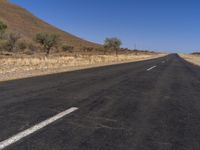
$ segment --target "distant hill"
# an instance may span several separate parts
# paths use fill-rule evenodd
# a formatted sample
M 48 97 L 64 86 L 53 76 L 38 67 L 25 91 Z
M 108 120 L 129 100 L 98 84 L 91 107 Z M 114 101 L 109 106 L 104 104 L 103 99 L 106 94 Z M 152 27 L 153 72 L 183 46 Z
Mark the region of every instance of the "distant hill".
M 25 38 L 29 39 L 33 39 L 36 33 L 43 32 L 55 33 L 59 35 L 60 35 L 61 40 L 62 40 L 70 45 L 76 47 L 74 48 L 87 47 L 98 47 L 99 45 L 95 43 L 90 42 L 82 39 L 71 34 L 63 31 L 49 24 L 38 18 L 25 9 L 18 6 L 9 2 L 8 0 L 0 0 L 0 20 L 1 20 L 8 25 L 8 28 L 13 31 L 21 33 Z

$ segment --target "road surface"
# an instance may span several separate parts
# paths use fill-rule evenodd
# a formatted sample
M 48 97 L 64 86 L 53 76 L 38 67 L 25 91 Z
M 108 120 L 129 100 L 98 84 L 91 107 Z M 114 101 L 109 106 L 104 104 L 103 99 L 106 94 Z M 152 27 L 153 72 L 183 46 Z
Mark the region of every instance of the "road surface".
M 0 142 L 0 148 L 12 150 L 200 150 L 200 68 L 187 62 L 175 54 L 164 57 L 145 61 L 102 67 L 78 71 L 38 77 L 24 79 L 0 83 Z

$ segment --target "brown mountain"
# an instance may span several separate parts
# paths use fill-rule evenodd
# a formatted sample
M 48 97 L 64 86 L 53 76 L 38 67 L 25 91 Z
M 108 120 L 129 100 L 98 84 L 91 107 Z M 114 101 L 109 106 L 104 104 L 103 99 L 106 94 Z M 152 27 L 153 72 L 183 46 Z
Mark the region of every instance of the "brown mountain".
M 99 45 L 82 39 L 71 34 L 63 31 L 49 24 L 38 18 L 29 12 L 27 10 L 16 5 L 11 3 L 7 0 L 0 0 L 0 20 L 1 20 L 7 24 L 9 29 L 13 31 L 21 33 L 23 36 L 29 39 L 32 39 L 35 35 L 36 33 L 43 32 L 55 33 L 59 35 L 60 35 L 61 39 L 65 42 L 72 46 L 79 48 L 84 46 L 85 47 L 98 47 Z

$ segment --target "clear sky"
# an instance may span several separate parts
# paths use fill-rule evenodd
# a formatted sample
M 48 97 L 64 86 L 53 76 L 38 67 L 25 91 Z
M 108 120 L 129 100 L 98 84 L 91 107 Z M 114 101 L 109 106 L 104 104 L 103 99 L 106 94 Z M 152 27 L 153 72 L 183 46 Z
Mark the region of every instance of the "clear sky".
M 188 52 L 200 50 L 200 0 L 10 0 L 13 2 L 25 8 L 30 11 L 35 15 L 49 23 L 66 31 L 85 39 L 103 44 L 105 37 L 119 37 L 123 42 L 123 47 L 134 48 L 136 44 L 138 49 L 146 49 L 173 52 Z

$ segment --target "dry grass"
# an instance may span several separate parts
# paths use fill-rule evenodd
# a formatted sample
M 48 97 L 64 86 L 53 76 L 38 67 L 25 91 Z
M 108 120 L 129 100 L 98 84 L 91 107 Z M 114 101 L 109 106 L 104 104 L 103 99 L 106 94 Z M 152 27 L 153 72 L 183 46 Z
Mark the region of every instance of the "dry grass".
M 13 72 L 13 71 L 22 70 L 29 70 L 42 69 L 46 69 L 59 68 L 69 66 L 67 67 L 76 66 L 83 66 L 88 65 L 109 63 L 116 62 L 120 62 L 124 61 L 135 60 L 135 61 L 140 60 L 151 57 L 153 55 L 119 55 L 118 57 L 110 55 L 94 55 L 90 56 L 80 55 L 78 56 L 61 56 L 41 57 L 31 58 L 27 57 L 15 58 L 4 58 L 0 59 L 1 68 L 0 69 L 0 73 Z
M 184 54 L 180 54 L 181 57 L 190 62 L 196 65 L 200 65 L 200 55 L 194 55 Z
M 129 54 L 131 55 L 119 55 L 118 57 L 111 55 L 96 55 L 88 56 L 84 55 L 72 56 L 58 56 L 42 57 L 40 56 L 32 58 L 25 56 L 27 57 L 16 58 L 14 57 L 0 58 L 0 80 L 4 80 L 13 79 L 24 77 L 34 76 L 46 74 L 62 72 L 67 71 L 80 69 L 94 67 L 107 65 L 120 63 L 137 61 L 154 58 L 162 56 L 160 55 L 153 54 L 151 55 L 135 55 Z

